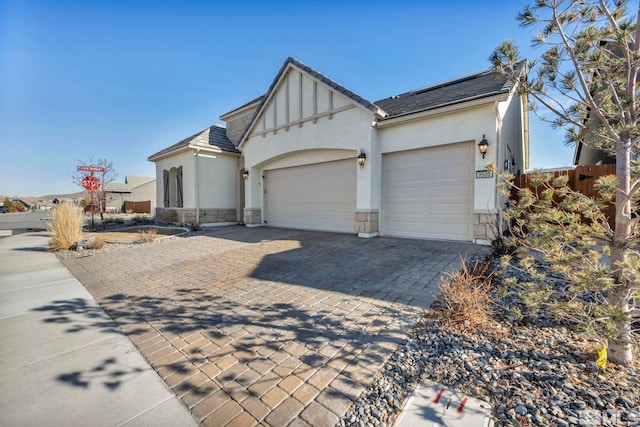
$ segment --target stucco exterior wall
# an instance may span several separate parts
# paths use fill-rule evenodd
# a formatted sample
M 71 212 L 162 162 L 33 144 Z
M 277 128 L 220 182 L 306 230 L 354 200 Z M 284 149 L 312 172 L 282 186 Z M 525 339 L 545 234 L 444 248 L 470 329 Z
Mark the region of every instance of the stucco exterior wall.
M 522 104 L 519 97 L 517 96 L 499 103 L 498 109 L 502 117 L 502 122 L 500 140 L 501 147 L 500 156 L 496 167 L 504 169 L 506 159 L 507 165 L 511 173 L 523 172 L 525 168 L 524 165 L 524 140 L 523 117 Z M 515 166 L 512 162 L 515 161 Z
M 153 211 L 157 205 L 156 202 L 156 181 L 150 181 L 132 189 L 131 192 L 113 192 L 107 191 L 106 206 L 109 209 L 114 209 L 116 210 L 121 209 L 125 201 L 137 202 L 144 201 L 151 201 L 151 211 Z
M 269 133 L 262 135 L 252 136 L 243 144 L 242 149 L 245 160 L 245 166 L 253 168 L 260 168 L 280 158 L 304 151 L 325 150 L 353 150 L 354 154 L 361 149 L 367 149 L 371 143 L 370 130 L 374 115 L 355 107 L 351 109 L 335 114 L 331 120 L 327 118 L 319 118 L 315 124 L 310 121 L 305 123 L 302 127 L 294 126 L 290 127 L 288 131 L 282 129 L 276 133 Z M 311 162 L 299 156 L 300 164 L 307 164 Z M 331 159 L 332 153 L 327 153 L 327 160 Z
M 162 207 L 164 200 L 163 170 L 169 170 L 173 168 L 183 167 L 183 208 L 195 207 L 194 170 L 193 168 L 194 164 L 194 156 L 192 151 L 185 151 L 171 156 L 160 159 L 156 161 L 156 197 L 158 202 L 158 206 Z
M 477 145 L 484 134 L 489 144 L 489 149 L 484 159 L 479 152 L 475 149 L 475 170 L 484 170 L 489 162 L 496 162 L 498 153 L 497 140 L 498 124 L 496 118 L 495 103 L 488 103 L 477 107 L 458 111 L 453 111 L 395 125 L 380 128 L 378 132 L 378 140 L 381 154 L 436 146 L 445 144 L 472 141 Z M 496 210 L 496 178 L 490 178 L 475 179 L 474 190 L 474 211 Z
M 169 170 L 173 168 L 183 167 L 183 208 L 195 208 L 236 209 L 237 201 L 237 156 L 223 153 L 200 153 L 208 155 L 215 155 L 216 158 L 195 156 L 195 150 L 190 150 L 156 161 L 156 195 L 159 207 L 163 207 L 164 195 L 163 170 Z M 195 179 L 196 160 L 198 172 L 198 183 Z M 196 190 L 198 194 L 198 203 L 196 203 Z
M 237 156 L 221 153 L 216 155 L 215 159 L 197 156 L 198 168 L 199 190 L 199 208 L 235 209 L 237 201 L 236 196 L 236 190 L 238 177 L 237 170 Z M 195 186 L 193 182 L 188 185 Z
M 151 200 L 151 209 L 155 208 L 157 204 L 156 199 L 156 181 L 151 181 L 136 187 L 132 190 L 131 194 L 125 197 L 125 201 L 144 201 Z

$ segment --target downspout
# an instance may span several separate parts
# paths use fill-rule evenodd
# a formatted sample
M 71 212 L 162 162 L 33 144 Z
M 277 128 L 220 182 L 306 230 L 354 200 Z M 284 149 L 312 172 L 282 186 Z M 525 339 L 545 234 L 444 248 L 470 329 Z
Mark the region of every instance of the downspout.
M 195 169 L 194 177 L 195 197 L 196 215 L 196 219 L 195 223 L 199 225 L 199 181 L 198 160 L 198 156 L 200 149 L 198 148 L 194 154 L 194 171 Z
M 497 124 L 496 137 L 496 146 L 497 150 L 496 155 L 496 170 L 500 170 L 501 167 L 500 162 L 500 152 L 499 147 L 501 146 L 502 118 L 500 114 L 499 107 L 499 101 L 495 101 L 495 111 Z M 495 186 L 494 190 L 495 194 L 494 196 L 496 201 L 498 220 L 498 231 L 502 236 L 503 230 L 503 213 L 501 195 L 498 189 L 498 178 L 496 175 L 495 180 Z

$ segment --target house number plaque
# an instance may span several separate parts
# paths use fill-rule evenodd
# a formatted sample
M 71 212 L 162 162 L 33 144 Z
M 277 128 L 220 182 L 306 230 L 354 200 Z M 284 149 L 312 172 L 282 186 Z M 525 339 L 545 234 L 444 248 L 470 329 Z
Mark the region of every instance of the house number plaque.
M 492 178 L 494 175 L 492 171 L 486 170 L 479 170 L 477 171 L 476 172 L 476 177 L 477 179 L 488 178 Z

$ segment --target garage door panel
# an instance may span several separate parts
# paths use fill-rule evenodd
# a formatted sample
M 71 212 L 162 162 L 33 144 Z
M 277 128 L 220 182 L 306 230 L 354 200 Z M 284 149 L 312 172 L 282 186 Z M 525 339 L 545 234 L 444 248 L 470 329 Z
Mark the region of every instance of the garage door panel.
M 473 173 L 474 145 L 470 143 L 463 143 L 403 152 L 384 154 L 383 159 L 382 183 L 383 189 L 383 208 L 382 227 L 385 235 L 402 237 L 447 239 L 471 241 L 473 234 Z
M 356 165 L 353 159 L 265 171 L 265 218 L 268 224 L 277 227 L 344 232 L 354 233 L 354 219 L 356 204 Z

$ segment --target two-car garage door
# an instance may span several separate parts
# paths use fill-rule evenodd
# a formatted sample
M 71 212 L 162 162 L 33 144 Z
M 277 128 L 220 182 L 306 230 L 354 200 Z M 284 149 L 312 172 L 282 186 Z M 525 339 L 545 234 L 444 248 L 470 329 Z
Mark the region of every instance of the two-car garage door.
M 382 233 L 387 236 L 471 241 L 473 237 L 473 195 L 474 181 L 473 177 L 474 143 L 459 143 L 429 148 L 383 154 L 382 181 Z
M 343 160 L 293 167 L 269 170 L 265 171 L 264 187 L 265 219 L 270 226 L 287 228 L 354 233 L 354 224 L 356 205 L 356 163 L 354 159 Z

